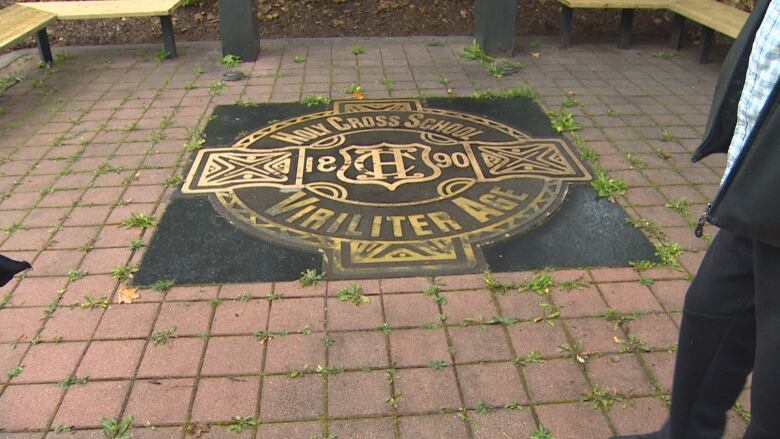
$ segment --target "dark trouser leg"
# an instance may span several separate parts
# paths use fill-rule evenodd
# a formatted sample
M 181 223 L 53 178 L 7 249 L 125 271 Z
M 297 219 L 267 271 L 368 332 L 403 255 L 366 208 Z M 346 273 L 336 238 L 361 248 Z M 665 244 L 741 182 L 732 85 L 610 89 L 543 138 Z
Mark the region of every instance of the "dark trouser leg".
M 721 438 L 726 427 L 726 413 L 731 408 L 743 389 L 748 375 L 753 367 L 756 346 L 755 331 L 755 309 L 750 309 L 743 315 L 734 319 L 732 324 L 725 334 L 719 348 L 712 360 L 708 371 L 703 380 L 688 426 L 688 437 L 695 438 Z
M 712 243 L 686 296 L 684 311 L 681 327 L 672 393 L 672 403 L 670 417 L 671 437 L 688 439 L 721 438 L 725 424 L 725 413 L 739 394 L 751 369 L 755 340 L 754 321 L 753 245 L 751 241 L 727 232 L 720 232 Z
M 53 59 L 50 47 L 50 45 L 46 28 L 43 28 L 37 32 L 37 46 L 39 54 L 41 61 L 49 64 L 53 62 Z
M 751 421 L 744 439 L 767 439 L 780 437 L 780 374 L 777 369 L 780 365 L 780 248 L 757 242 L 754 255 L 756 295 L 756 325 L 757 343 L 751 390 Z
M 174 36 L 172 20 L 171 15 L 166 16 L 160 16 L 161 25 L 163 36 L 165 50 L 167 53 L 169 58 L 177 58 L 177 53 Z

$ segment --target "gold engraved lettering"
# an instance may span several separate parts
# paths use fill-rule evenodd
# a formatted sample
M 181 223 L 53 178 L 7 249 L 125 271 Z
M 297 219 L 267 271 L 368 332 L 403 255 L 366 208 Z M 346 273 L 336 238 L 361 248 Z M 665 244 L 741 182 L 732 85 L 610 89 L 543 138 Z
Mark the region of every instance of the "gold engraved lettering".
M 338 168 L 335 164 L 337 160 L 335 156 L 324 156 L 319 158 L 317 167 L 318 171 L 326 173 L 334 172 Z
M 313 230 L 318 230 L 336 213 L 330 210 L 320 207 L 315 211 L 307 218 L 300 223 L 300 227 L 308 227 Z
M 359 237 L 364 234 L 358 228 L 362 219 L 362 215 L 357 214 L 354 215 L 349 224 L 345 233 L 350 236 Z
M 413 230 L 417 236 L 428 236 L 433 234 L 433 232 L 427 228 L 431 225 L 425 220 L 425 215 L 412 215 L 407 218 Z
M 371 237 L 380 237 L 381 234 L 382 218 L 381 216 L 374 216 L 371 231 Z
M 343 120 L 341 117 L 335 116 L 334 117 L 330 117 L 325 120 L 331 125 L 331 126 L 340 131 L 347 131 L 351 129 L 352 128 L 348 125 L 344 125 L 342 124 Z
M 415 161 L 414 151 L 415 147 L 397 147 L 389 150 L 375 149 L 371 149 L 360 154 L 355 161 L 355 168 L 363 174 L 357 176 L 357 180 L 384 180 L 390 177 L 400 180 L 419 178 L 425 176 L 421 173 L 408 174 L 415 168 L 414 164 L 407 167 L 405 160 Z M 390 161 L 382 161 L 383 155 L 391 155 Z M 389 168 L 389 172 L 386 172 L 386 168 Z M 370 163 L 367 167 L 366 162 Z
M 317 123 L 310 126 L 294 130 L 290 133 L 283 132 L 281 131 L 271 135 L 271 138 L 282 141 L 294 144 L 299 146 L 304 144 L 305 142 L 313 140 L 325 135 L 333 133 L 321 123 Z
M 448 213 L 441 211 L 434 212 L 428 213 L 428 216 L 435 225 L 444 233 L 448 233 L 452 231 L 457 231 L 462 229 L 459 223 L 456 222 Z
M 489 221 L 491 216 L 495 217 L 499 217 L 503 215 L 503 212 L 473 200 L 464 197 L 453 199 L 453 203 L 480 222 L 485 223 Z
M 349 215 L 349 214 L 345 213 L 341 213 L 331 224 L 327 229 L 326 232 L 332 234 L 336 233 L 337 232 L 339 228 Z
M 424 117 L 424 114 L 414 113 L 408 116 L 407 120 L 404 124 L 404 127 L 409 128 L 417 128 Z
M 408 219 L 404 216 L 387 216 L 386 219 L 392 223 L 393 232 L 393 236 L 399 238 L 404 236 L 403 231 L 402 225 L 403 221 Z
M 308 195 L 304 191 L 299 191 L 294 193 L 290 196 L 271 207 L 266 210 L 269 215 L 276 216 L 291 211 L 299 209 L 319 201 L 319 199 L 315 197 L 310 197 L 302 200 L 300 200 Z

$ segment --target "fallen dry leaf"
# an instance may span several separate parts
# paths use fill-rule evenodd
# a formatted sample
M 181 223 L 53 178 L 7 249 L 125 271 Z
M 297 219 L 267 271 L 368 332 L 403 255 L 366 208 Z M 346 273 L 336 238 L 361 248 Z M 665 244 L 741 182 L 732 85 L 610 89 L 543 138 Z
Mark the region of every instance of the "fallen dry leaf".
M 210 432 L 210 426 L 197 423 L 192 423 L 188 425 L 188 426 L 186 431 L 188 435 L 194 436 L 196 438 L 200 438 L 204 434 Z
M 120 292 L 118 302 L 120 304 L 126 303 L 127 304 L 132 304 L 134 299 L 140 298 L 140 294 L 137 294 L 138 288 L 134 288 L 124 287 Z
M 540 56 L 540 52 L 538 51 L 531 51 L 530 53 L 533 58 L 539 58 Z
M 359 86 L 352 94 L 353 99 L 359 100 L 363 100 L 365 99 L 365 95 L 361 88 Z

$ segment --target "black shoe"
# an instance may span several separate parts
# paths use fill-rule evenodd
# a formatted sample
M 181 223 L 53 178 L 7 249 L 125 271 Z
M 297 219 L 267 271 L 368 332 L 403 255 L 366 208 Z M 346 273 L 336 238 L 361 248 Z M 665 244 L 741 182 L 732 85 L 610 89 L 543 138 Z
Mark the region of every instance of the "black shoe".
M 0 286 L 4 286 L 6 284 L 17 274 L 25 270 L 32 268 L 30 264 L 26 261 L 16 261 L 1 255 L 0 256 Z

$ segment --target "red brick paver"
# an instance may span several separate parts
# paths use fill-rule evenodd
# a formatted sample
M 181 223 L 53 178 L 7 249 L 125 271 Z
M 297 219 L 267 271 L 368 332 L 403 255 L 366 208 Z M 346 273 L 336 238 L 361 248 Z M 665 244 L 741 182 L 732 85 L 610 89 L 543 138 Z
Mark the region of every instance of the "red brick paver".
M 0 72 L 26 77 L 0 95 L 0 253 L 32 261 L 35 269 L 0 291 L 0 438 L 39 438 L 59 425 L 73 425 L 73 438 L 101 438 L 101 417 L 134 416 L 134 438 L 183 438 L 185 422 L 215 422 L 209 437 L 503 438 L 527 437 L 543 423 L 558 438 L 597 438 L 648 431 L 664 422 L 683 297 L 708 243 L 694 238 L 687 219 L 666 205 L 684 196 L 694 218 L 716 191 L 725 162 L 718 156 L 693 165 L 687 159 L 702 133 L 719 65 L 697 65 L 692 50 L 683 50 L 679 58 L 663 59 L 652 55 L 665 47 L 661 42 L 639 44 L 630 51 L 618 51 L 609 45 L 580 43 L 563 52 L 552 38 L 540 37 L 539 58 L 519 46 L 515 58 L 526 66 L 517 74 L 491 78 L 482 66 L 459 56 L 471 38 L 341 39 L 265 40 L 258 61 L 240 65 L 250 78 L 226 84 L 220 95 L 209 89 L 222 75 L 216 43 L 181 43 L 179 58 L 158 63 L 150 47 L 68 49 L 73 58 L 56 64 L 56 70 L 38 69 L 33 59 L 15 57 Z M 503 295 L 487 291 L 481 274 L 323 282 L 310 288 L 295 282 L 210 285 L 176 285 L 165 293 L 144 288 L 133 304 L 117 304 L 116 293 L 127 284 L 111 277 L 112 268 L 140 262 L 156 230 L 122 227 L 121 222 L 137 211 L 160 218 L 176 190 L 167 178 L 184 174 L 191 153 L 182 149 L 194 128 L 203 126 L 215 106 L 243 101 L 292 102 L 314 93 L 342 99 L 341 88 L 359 82 L 370 98 L 388 97 L 384 77 L 394 80 L 393 97 L 447 94 L 441 77 L 448 77 L 455 96 L 467 96 L 479 89 L 533 86 L 545 110 L 556 110 L 568 95 L 583 104 L 569 109 L 583 128 L 576 134 L 600 156 L 599 166 L 628 184 L 627 195 L 616 200 L 631 217 L 654 221 L 667 238 L 682 245 L 681 270 L 655 268 L 640 273 L 629 267 L 587 267 L 551 270 L 555 284 L 548 295 L 512 289 Z M 629 399 L 602 411 L 581 400 L 591 386 L 618 391 Z M 359 306 L 337 300 L 339 290 L 358 283 L 371 302 Z M 234 416 L 254 417 L 260 424 L 236 436 L 225 428 Z M 741 437 L 746 422 L 732 411 L 726 437 Z M 150 343 L 151 334 L 176 326 L 175 337 L 162 346 Z M 105 295 L 110 306 L 84 310 L 85 296 Z M 495 273 L 501 281 L 524 283 L 536 273 Z M 442 291 L 437 301 L 421 293 L 435 283 Z M 71 376 L 88 381 L 64 389 L 57 384 Z M 667 143 L 659 140 L 662 128 L 669 128 L 678 138 Z M 554 305 L 561 314 L 545 321 L 539 318 Z M 639 344 L 635 353 L 623 351 L 630 336 Z M 349 53 L 355 42 L 367 51 L 358 57 Z M 618 325 L 614 312 L 630 314 Z M 291 60 L 298 53 L 306 59 L 301 65 Z M 141 427 L 149 421 L 157 430 Z

